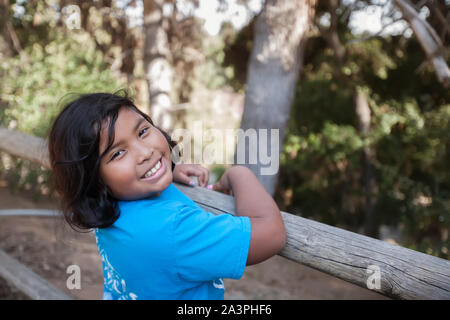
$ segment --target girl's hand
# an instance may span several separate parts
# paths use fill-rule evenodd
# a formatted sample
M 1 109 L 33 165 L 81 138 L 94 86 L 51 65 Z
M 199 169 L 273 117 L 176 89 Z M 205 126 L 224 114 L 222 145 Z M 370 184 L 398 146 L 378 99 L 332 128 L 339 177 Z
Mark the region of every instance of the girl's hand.
M 229 178 L 228 176 L 231 169 L 229 169 L 223 173 L 221 179 L 213 185 L 211 189 L 215 191 L 219 191 L 224 193 L 228 195 L 232 194 L 232 190 Z
M 173 173 L 173 180 L 176 182 L 185 184 L 193 187 L 195 185 L 194 181 L 190 179 L 190 176 L 197 176 L 200 187 L 206 187 L 208 183 L 209 179 L 209 171 L 205 168 L 199 165 L 193 164 L 176 164 Z

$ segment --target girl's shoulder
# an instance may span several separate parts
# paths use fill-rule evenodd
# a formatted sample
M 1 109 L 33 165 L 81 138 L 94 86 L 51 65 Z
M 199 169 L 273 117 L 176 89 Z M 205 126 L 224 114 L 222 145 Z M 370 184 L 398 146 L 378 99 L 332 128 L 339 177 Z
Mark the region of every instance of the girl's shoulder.
M 128 216 L 130 217 L 137 213 L 140 217 L 144 217 L 146 213 L 152 213 L 152 216 L 155 217 L 172 212 L 178 211 L 181 207 L 185 205 L 183 202 L 176 199 L 162 199 L 154 200 L 143 199 L 134 201 L 120 202 L 118 203 L 120 212 L 120 216 Z
M 150 235 L 157 235 L 164 237 L 165 232 L 170 232 L 177 223 L 179 213 L 185 205 L 181 202 L 173 200 L 163 200 L 155 202 L 151 202 L 147 200 L 137 200 L 123 203 L 119 206 L 120 212 L 119 218 L 115 221 L 113 225 L 104 229 L 100 229 L 96 236 L 119 239 L 124 243 L 140 241 L 143 239 L 149 240 Z

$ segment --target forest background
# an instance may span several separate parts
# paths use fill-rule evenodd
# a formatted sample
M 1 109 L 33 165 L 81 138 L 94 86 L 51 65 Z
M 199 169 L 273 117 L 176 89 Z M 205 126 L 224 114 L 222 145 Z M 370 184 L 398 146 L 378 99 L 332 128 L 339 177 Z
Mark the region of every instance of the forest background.
M 217 34 L 212 35 L 205 30 L 205 19 L 195 14 L 201 3 L 195 0 L 177 1 L 138 1 L 0 0 L 0 126 L 45 138 L 52 122 L 61 109 L 66 93 L 112 92 L 124 87 L 132 93 L 138 106 L 147 111 L 164 127 L 192 129 L 194 121 L 201 120 L 210 129 L 245 128 L 245 112 L 254 108 L 245 96 L 251 86 L 258 86 L 248 72 L 255 60 L 252 50 L 256 45 L 259 19 L 275 8 L 275 12 L 310 11 L 299 47 L 292 49 L 287 46 L 279 49 L 294 51 L 294 58 L 292 96 L 285 109 L 272 104 L 272 109 L 284 116 L 279 172 L 271 186 L 271 192 L 282 210 L 349 230 L 392 241 L 412 249 L 449 259 L 450 201 L 450 94 L 448 79 L 442 78 L 432 61 L 437 56 L 449 61 L 450 1 L 407 1 L 422 20 L 433 29 L 439 40 L 438 50 L 430 57 L 398 5 L 398 1 L 281 1 L 238 1 L 247 18 L 238 28 L 228 20 L 223 22 Z M 50 173 L 42 167 L 0 152 L 0 182 L 14 191 L 31 193 L 37 198 L 55 196 L 49 181 Z M 380 22 L 379 30 L 362 31 L 356 18 L 360 13 L 372 13 Z M 208 1 L 214 9 L 226 14 L 234 2 L 230 0 Z M 209 166 L 214 180 L 227 168 L 222 163 Z M 283 73 L 273 73 L 265 80 L 269 83 L 283 83 Z M 280 30 L 293 28 L 288 14 L 284 24 L 278 21 Z M 271 114 L 259 111 L 261 117 L 271 118 Z

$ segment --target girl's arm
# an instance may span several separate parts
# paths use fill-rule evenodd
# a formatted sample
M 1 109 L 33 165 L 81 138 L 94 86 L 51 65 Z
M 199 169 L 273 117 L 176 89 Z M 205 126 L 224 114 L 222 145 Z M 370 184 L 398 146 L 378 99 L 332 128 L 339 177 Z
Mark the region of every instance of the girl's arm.
M 251 235 L 250 246 L 247 261 L 247 265 L 255 264 L 264 261 L 279 252 L 284 246 L 286 242 L 286 234 L 280 211 L 275 202 L 256 177 L 249 169 L 243 166 L 234 166 L 226 171 L 218 183 L 213 186 L 213 190 L 227 190 L 231 189 L 234 195 L 236 212 L 237 216 L 249 216 L 251 223 Z

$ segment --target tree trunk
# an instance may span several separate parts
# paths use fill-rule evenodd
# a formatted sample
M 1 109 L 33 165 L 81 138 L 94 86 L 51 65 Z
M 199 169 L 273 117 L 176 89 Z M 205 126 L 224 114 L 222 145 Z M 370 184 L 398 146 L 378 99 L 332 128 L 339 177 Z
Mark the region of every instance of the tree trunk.
M 309 30 L 314 12 L 315 0 L 296 1 L 286 0 L 268 0 L 255 22 L 254 33 L 254 43 L 250 59 L 247 78 L 247 87 L 244 111 L 240 128 L 245 132 L 249 129 L 256 129 L 256 141 L 251 141 L 246 145 L 245 138 L 239 137 L 235 158 L 235 163 L 245 165 L 252 170 L 269 193 L 274 194 L 278 174 L 279 158 L 292 103 L 294 99 L 296 83 L 301 69 L 304 44 Z M 249 158 L 256 157 L 256 164 L 250 161 L 240 162 L 237 156 L 240 148 L 242 152 L 244 145 L 246 154 Z M 268 164 L 261 157 L 270 157 L 272 161 Z
M 163 19 L 162 10 L 163 0 L 144 0 L 144 30 L 145 34 L 144 55 L 144 66 L 149 90 L 150 108 L 149 113 L 156 125 L 170 134 L 173 124 L 173 118 L 170 113 L 170 109 L 172 105 L 170 96 L 172 88 L 172 84 L 173 70 L 170 62 L 171 58 L 167 36 L 162 24 Z
M 365 202 L 364 200 L 364 231 L 367 236 L 378 238 L 378 225 L 375 220 L 374 209 L 376 202 L 377 184 L 374 173 L 373 164 L 375 162 L 376 154 L 374 149 L 369 146 L 365 146 L 363 150 L 363 176 L 362 178 Z M 371 112 L 365 93 L 357 88 L 354 89 L 354 99 L 355 111 L 358 123 L 358 130 L 364 137 L 368 136 L 370 132 Z
M 19 54 L 22 50 L 21 44 L 12 24 L 9 15 L 9 0 L 0 0 L 0 27 L 1 33 L 7 45 L 4 49 L 6 50 L 7 55 L 12 56 L 15 54 Z

